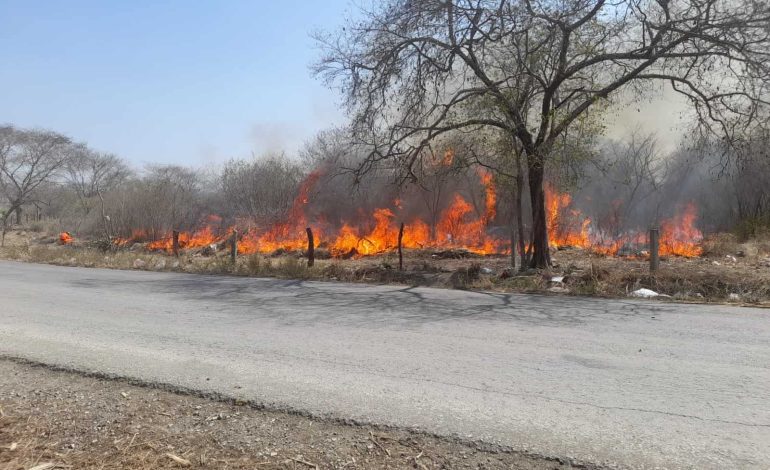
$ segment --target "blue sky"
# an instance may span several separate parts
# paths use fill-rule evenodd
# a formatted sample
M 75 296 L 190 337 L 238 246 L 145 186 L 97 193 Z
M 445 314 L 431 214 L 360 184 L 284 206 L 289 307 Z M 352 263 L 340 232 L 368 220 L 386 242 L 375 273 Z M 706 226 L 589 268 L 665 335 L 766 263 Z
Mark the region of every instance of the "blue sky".
M 314 132 L 343 121 L 339 96 L 312 77 L 308 67 L 320 54 L 309 34 L 314 30 L 338 28 L 352 8 L 347 0 L 221 1 L 200 2 L 182 1 L 65 1 L 0 0 L 0 123 L 11 123 L 21 127 L 42 127 L 60 131 L 95 148 L 116 153 L 135 164 L 158 162 L 197 165 L 274 150 L 296 151 Z

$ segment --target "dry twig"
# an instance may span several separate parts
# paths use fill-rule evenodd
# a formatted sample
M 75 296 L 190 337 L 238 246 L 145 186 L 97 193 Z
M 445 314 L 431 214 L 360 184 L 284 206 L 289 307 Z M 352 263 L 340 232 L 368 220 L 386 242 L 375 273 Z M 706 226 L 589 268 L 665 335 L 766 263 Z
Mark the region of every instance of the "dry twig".
M 390 451 L 386 448 L 380 443 L 378 441 L 375 437 L 373 433 L 371 431 L 369 432 L 370 436 L 370 440 L 382 450 L 390 457 L 391 456 Z
M 178 464 L 184 467 L 187 467 L 192 466 L 192 463 L 188 460 L 170 453 L 164 453 L 166 454 L 164 455 L 173 460 Z
M 427 466 L 425 465 L 421 462 L 419 460 L 423 455 L 423 451 L 420 451 L 420 453 L 412 458 L 417 466 L 422 470 L 428 470 Z
M 289 460 L 314 468 L 316 470 L 318 470 L 319 466 L 315 464 L 298 458 L 289 457 Z

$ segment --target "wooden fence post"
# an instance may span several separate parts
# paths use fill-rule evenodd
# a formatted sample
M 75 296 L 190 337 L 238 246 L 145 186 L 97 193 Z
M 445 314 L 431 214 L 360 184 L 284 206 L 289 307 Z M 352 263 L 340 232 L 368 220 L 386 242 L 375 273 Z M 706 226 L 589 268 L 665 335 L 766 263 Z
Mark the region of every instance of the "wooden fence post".
M 403 272 L 403 262 L 402 243 L 404 228 L 404 224 L 405 223 L 401 222 L 399 231 L 398 236 L 398 246 L 399 266 L 399 270 Z
M 178 257 L 179 255 L 179 231 L 177 230 L 173 230 L 172 233 L 172 250 L 173 256 Z
M 650 256 L 650 271 L 655 272 L 659 269 L 659 229 L 656 227 L 650 229 L 649 234 Z
M 238 234 L 237 230 L 234 229 L 232 234 L 231 245 L 231 249 L 230 253 L 231 261 L 234 265 L 236 263 L 237 253 L 237 238 Z
M 308 257 L 307 266 L 311 268 L 314 264 L 314 238 L 312 230 L 310 227 L 307 227 L 306 230 L 308 242 L 307 255 Z

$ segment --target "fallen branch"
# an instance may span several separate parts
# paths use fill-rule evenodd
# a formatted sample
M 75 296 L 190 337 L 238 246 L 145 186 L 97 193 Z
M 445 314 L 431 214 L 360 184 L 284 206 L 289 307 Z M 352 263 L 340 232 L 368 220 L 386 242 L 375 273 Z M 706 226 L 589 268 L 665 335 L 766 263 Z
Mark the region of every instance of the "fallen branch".
M 123 453 L 124 456 L 130 447 L 131 448 L 134 441 L 138 434 L 139 433 L 134 433 L 129 443 L 124 449 L 122 453 Z
M 188 460 L 170 453 L 167 453 L 164 455 L 173 460 L 180 465 L 184 467 L 187 467 L 192 466 L 192 463 Z
M 27 470 L 42 470 L 63 469 L 69 469 L 73 467 L 70 465 L 60 464 L 56 463 L 49 462 L 40 464 Z
M 421 470 L 428 470 L 427 466 L 426 466 L 421 462 L 419 460 L 421 456 L 422 458 L 423 452 L 424 451 L 420 451 L 420 453 L 416 456 L 412 457 L 412 458 L 417 466 L 419 466 Z
M 391 455 L 388 449 L 386 448 L 380 443 L 378 441 L 375 437 L 373 433 L 371 431 L 369 432 L 370 436 L 370 440 L 382 450 L 390 457 Z
M 318 470 L 318 466 L 316 464 L 297 458 L 289 457 L 289 460 L 314 468 L 316 470 Z

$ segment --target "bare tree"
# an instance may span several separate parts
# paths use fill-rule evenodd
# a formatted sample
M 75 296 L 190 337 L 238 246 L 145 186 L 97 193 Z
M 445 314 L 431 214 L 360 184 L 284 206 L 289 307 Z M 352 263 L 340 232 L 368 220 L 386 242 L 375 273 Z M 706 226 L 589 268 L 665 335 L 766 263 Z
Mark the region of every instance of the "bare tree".
M 283 155 L 262 157 L 250 161 L 232 160 L 225 164 L 221 178 L 221 188 L 224 196 L 236 213 L 248 217 L 251 222 L 267 224 L 273 223 L 285 217 L 291 207 L 299 185 L 304 176 L 300 165 Z
M 702 132 L 730 136 L 758 118 L 767 102 L 770 38 L 770 6 L 754 0 L 624 0 L 613 2 L 586 0 L 390 0 L 363 14 L 363 20 L 349 22 L 336 34 L 318 36 L 325 53 L 314 69 L 331 83 L 340 85 L 346 97 L 355 134 L 375 149 L 359 171 L 365 171 L 382 159 L 396 159 L 407 177 L 416 177 L 412 169 L 425 147 L 445 133 L 490 127 L 502 130 L 519 144 L 525 156 L 533 223 L 532 267 L 550 266 L 544 195 L 545 168 L 558 142 L 602 102 L 629 88 L 641 92 L 652 83 L 667 83 L 690 100 Z
M 66 179 L 77 195 L 80 206 L 83 214 L 83 218 L 88 217 L 97 201 L 101 210 L 101 224 L 104 234 L 108 239 L 112 234 L 110 219 L 106 209 L 104 194 L 112 190 L 120 184 L 124 182 L 131 172 L 127 165 L 118 157 L 112 154 L 96 152 L 81 144 L 76 150 L 66 166 Z
M 448 195 L 457 189 L 457 180 L 462 171 L 462 164 L 456 156 L 455 150 L 450 147 L 444 147 L 442 151 L 435 151 L 433 148 L 429 149 L 432 157 L 421 160 L 420 168 L 416 169 L 420 183 L 417 192 L 424 205 L 429 217 L 430 236 L 432 240 L 436 239 L 436 229 L 440 214 L 449 200 Z
M 625 142 L 609 142 L 604 149 L 600 174 L 595 175 L 591 190 L 592 208 L 596 211 L 595 226 L 603 236 L 607 236 L 611 239 L 617 239 L 625 231 L 643 223 L 649 224 L 656 223 L 659 216 L 660 205 L 663 201 L 661 189 L 668 177 L 667 159 L 658 150 L 655 134 L 643 134 L 634 130 Z
M 1 216 L 2 228 L 2 236 L 0 246 L 4 245 L 5 238 L 12 214 L 16 213 L 17 223 L 21 223 L 21 212 L 23 205 L 34 202 L 36 190 L 43 184 L 52 180 L 70 158 L 72 148 L 70 139 L 54 132 L 38 130 L 21 130 L 10 126 L 0 127 L 0 194 L 6 199 L 8 206 Z
M 124 237 L 130 236 L 136 239 L 158 240 L 171 235 L 171 230 L 191 230 L 199 227 L 209 214 L 203 201 L 201 174 L 193 169 L 175 165 L 151 165 L 146 167 L 141 175 L 122 184 L 105 196 L 105 203 L 117 235 Z

